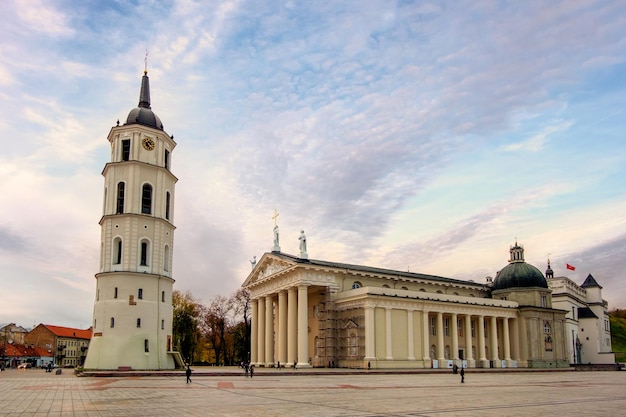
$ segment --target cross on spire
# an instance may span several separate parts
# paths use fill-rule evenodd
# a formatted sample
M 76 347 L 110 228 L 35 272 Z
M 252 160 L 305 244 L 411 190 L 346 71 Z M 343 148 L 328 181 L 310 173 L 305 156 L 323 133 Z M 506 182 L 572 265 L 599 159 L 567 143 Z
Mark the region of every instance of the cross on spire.
M 274 212 L 274 216 L 272 218 L 274 221 L 276 227 L 277 224 L 277 218 L 279 215 L 279 214 L 275 208 Z

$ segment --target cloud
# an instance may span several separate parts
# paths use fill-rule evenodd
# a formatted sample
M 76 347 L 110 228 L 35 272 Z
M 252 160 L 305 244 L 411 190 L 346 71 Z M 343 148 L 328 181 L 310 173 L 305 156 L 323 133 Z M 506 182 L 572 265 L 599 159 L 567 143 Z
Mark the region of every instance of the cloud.
M 545 126 L 542 131 L 524 141 L 508 145 L 502 147 L 502 150 L 508 152 L 527 151 L 536 152 L 541 151 L 544 147 L 545 143 L 549 140 L 549 136 L 555 133 L 560 133 L 568 130 L 574 123 L 570 121 L 562 121 L 562 122 L 549 126 Z
M 50 3 L 39 0 L 30 0 L 27 7 L 16 7 L 15 10 L 18 16 L 30 31 L 40 32 L 46 35 L 53 36 L 69 36 L 75 33 L 69 26 L 68 18 L 66 14 L 55 8 Z
M 0 250 L 11 252 L 19 252 L 23 251 L 28 247 L 28 243 L 27 239 L 17 234 L 10 228 L 6 226 L 0 226 Z

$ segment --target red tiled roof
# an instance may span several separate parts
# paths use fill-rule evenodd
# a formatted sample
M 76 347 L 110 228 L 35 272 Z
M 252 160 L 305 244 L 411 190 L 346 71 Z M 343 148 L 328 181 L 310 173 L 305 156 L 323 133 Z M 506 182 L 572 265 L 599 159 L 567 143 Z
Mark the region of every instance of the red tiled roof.
M 25 345 L 17 344 L 6 344 L 6 350 L 5 355 L 8 357 L 53 357 L 52 353 L 49 352 L 42 348 L 36 347 L 30 347 Z M 0 352 L 2 349 L 2 345 L 0 345 Z
M 64 327 L 45 324 L 46 329 L 47 328 L 58 337 L 63 337 L 85 339 L 91 339 L 92 335 L 92 328 L 86 330 L 71 328 Z

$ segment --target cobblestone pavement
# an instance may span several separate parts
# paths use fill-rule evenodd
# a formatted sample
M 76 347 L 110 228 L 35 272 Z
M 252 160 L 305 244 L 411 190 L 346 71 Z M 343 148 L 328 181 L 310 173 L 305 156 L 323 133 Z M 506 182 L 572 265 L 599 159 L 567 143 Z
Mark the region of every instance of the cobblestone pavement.
M 0 416 L 150 416 L 339 416 L 360 417 L 393 416 L 439 417 L 460 416 L 502 417 L 507 416 L 626 416 L 626 372 L 477 372 L 467 371 L 464 384 L 460 384 L 460 376 L 447 372 L 406 374 L 378 373 L 347 375 L 338 372 L 321 375 L 303 370 L 278 372 L 258 371 L 253 379 L 247 378 L 238 370 L 232 369 L 217 376 L 210 376 L 194 374 L 191 383 L 186 385 L 185 376 L 103 377 L 77 377 L 66 369 L 61 376 L 35 369 L 19 371 L 10 370 L 0 373 Z

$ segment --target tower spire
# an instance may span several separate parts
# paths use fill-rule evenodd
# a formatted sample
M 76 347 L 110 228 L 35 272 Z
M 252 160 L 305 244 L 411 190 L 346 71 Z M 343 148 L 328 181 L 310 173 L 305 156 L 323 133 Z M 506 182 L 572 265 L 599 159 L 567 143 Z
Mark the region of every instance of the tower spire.
M 147 75 L 147 69 L 145 69 L 142 79 L 139 102 L 138 107 L 143 108 L 151 109 L 150 100 L 150 96 L 149 79 Z

